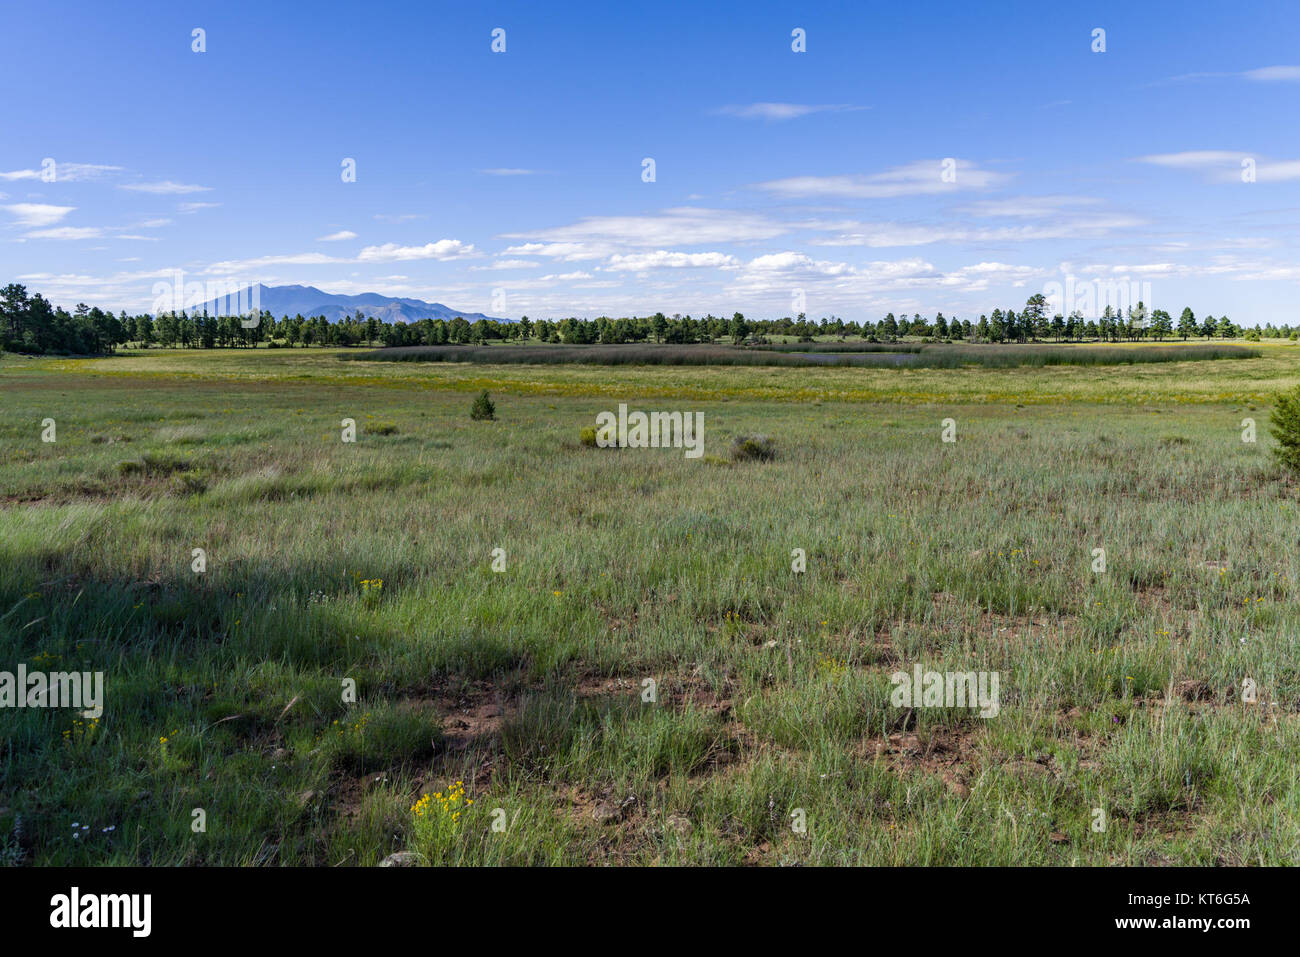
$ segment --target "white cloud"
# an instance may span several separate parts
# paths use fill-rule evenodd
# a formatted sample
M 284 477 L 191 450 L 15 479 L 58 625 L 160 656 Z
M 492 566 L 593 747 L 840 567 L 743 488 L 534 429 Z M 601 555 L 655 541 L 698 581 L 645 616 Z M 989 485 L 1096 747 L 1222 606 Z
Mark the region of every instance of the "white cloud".
M 25 238 L 36 238 L 60 240 L 77 240 L 99 238 L 104 237 L 104 230 L 98 227 L 70 227 L 66 226 L 35 230 L 24 234 Z
M 817 113 L 855 111 L 867 109 L 867 107 L 844 104 L 802 104 L 771 102 L 758 102 L 746 105 L 731 105 L 718 108 L 717 113 L 748 119 L 761 119 L 771 121 L 781 121 L 793 119 Z
M 1238 151 L 1207 150 L 1160 154 L 1155 154 L 1137 157 L 1137 161 L 1155 165 L 1177 168 L 1203 168 L 1216 165 L 1237 164 L 1250 154 Z
M 45 204 L 19 203 L 3 207 L 14 215 L 16 224 L 24 226 L 43 227 L 52 225 L 60 221 L 76 208 L 71 206 L 61 206 Z
M 1206 173 L 1211 181 L 1225 183 L 1241 183 L 1246 160 L 1253 160 L 1255 183 L 1281 182 L 1300 179 L 1300 160 L 1273 160 L 1250 153 L 1219 150 L 1203 150 L 1136 157 L 1136 161 L 1168 168 L 1198 170 Z
M 1009 175 L 979 169 L 969 160 L 954 160 L 951 167 L 953 176 L 945 177 L 946 161 L 942 159 L 917 161 L 879 173 L 866 175 L 798 176 L 758 183 L 755 188 L 791 198 L 823 198 L 868 199 L 947 193 L 965 189 L 983 189 L 998 185 L 1010 179 Z
M 540 264 L 534 261 L 517 259 L 503 259 L 488 265 L 469 267 L 473 271 L 493 271 L 526 268 L 539 268 Z
M 360 262 L 386 262 L 431 259 L 442 261 L 465 258 L 475 254 L 475 247 L 471 244 L 465 244 L 458 240 L 450 239 L 444 239 L 421 246 L 403 246 L 393 243 L 364 247 L 355 261 Z
M 177 207 L 179 212 L 186 214 L 190 214 L 203 209 L 220 207 L 221 203 L 203 202 L 181 202 Z
M 1031 218 L 1055 215 L 1064 209 L 1072 206 L 1097 204 L 1101 201 L 1095 197 L 1060 195 L 1045 195 L 1041 196 L 1025 196 L 1002 199 L 975 201 L 962 209 L 975 216 L 991 216 Z
M 260 270 L 268 266 L 287 265 L 319 265 L 348 263 L 353 261 L 346 258 L 333 257 L 322 253 L 300 253 L 302 254 L 273 255 L 241 260 L 230 260 L 213 263 L 208 266 L 208 272 L 226 275 L 234 273 L 246 273 Z
M 507 239 L 539 240 L 550 243 L 591 244 L 644 248 L 748 242 L 773 238 L 789 231 L 789 227 L 756 213 L 691 207 L 669 208 L 658 214 L 638 216 L 603 216 L 589 217 L 571 225 L 522 233 L 502 234 Z M 513 247 L 517 253 L 525 253 L 524 247 Z
M 735 257 L 718 252 L 688 253 L 659 250 L 652 252 L 611 256 L 607 266 L 609 271 L 639 271 L 662 268 L 735 268 L 739 263 Z
M 936 243 L 959 244 L 1025 242 L 1077 238 L 1096 238 L 1143 225 L 1144 220 L 1125 214 L 1092 215 L 1064 215 L 1052 217 L 1043 223 L 993 227 L 953 225 L 947 226 L 913 225 L 890 222 L 840 224 L 844 227 L 829 237 L 809 239 L 810 246 L 862 246 L 879 248 L 926 245 Z
M 1271 66 L 1247 71 L 1242 74 L 1245 78 L 1255 81 L 1269 82 L 1274 81 L 1300 81 L 1300 66 Z
M 610 246 L 593 246 L 586 243 L 570 242 L 568 243 L 528 243 L 509 247 L 504 251 L 503 255 L 537 255 L 564 261 L 579 261 L 600 259 L 610 254 Z
M 343 230 L 317 238 L 317 242 L 328 242 L 349 240 L 357 238 L 357 234 L 349 230 Z
M 56 161 L 52 168 L 55 183 L 83 181 L 98 179 L 106 173 L 120 171 L 123 167 L 110 165 L 71 163 L 60 163 Z M 7 172 L 0 172 L 0 179 L 14 180 L 42 179 L 44 170 L 24 169 Z
M 166 180 L 157 182 L 126 184 L 120 184 L 118 188 L 129 191 L 163 195 L 174 194 L 186 194 L 211 190 L 211 188 L 202 186 L 179 183 L 174 181 Z

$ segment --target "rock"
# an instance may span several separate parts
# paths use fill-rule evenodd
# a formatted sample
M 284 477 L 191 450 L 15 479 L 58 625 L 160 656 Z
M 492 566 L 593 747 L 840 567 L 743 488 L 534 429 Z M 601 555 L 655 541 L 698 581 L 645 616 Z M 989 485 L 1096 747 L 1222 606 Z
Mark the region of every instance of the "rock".
M 413 852 L 405 851 L 390 854 L 380 862 L 379 867 L 406 867 L 419 866 L 421 862 L 420 855 Z
M 604 800 L 598 803 L 592 810 L 592 817 L 599 823 L 608 825 L 621 822 L 638 801 L 634 795 L 629 795 L 620 802 L 609 800 Z

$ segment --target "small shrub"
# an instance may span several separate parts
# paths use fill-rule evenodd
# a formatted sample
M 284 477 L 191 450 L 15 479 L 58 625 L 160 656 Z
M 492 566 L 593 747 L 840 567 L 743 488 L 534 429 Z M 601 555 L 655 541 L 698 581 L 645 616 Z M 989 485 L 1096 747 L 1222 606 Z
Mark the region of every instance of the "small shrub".
M 491 420 L 495 419 L 495 405 L 491 400 L 488 393 L 485 389 L 475 399 L 471 409 L 471 418 L 476 421 Z
M 192 465 L 188 461 L 165 452 L 147 452 L 139 459 L 127 460 L 116 463 L 116 470 L 123 476 L 140 475 L 151 477 L 166 477 L 176 472 L 189 470 Z
M 1293 390 L 1279 395 L 1270 414 L 1273 435 L 1277 443 L 1273 452 L 1283 466 L 1292 472 L 1300 473 L 1300 386 Z
M 396 434 L 398 430 L 397 426 L 392 423 L 375 423 L 367 426 L 366 431 L 371 434 L 384 436 Z
M 593 448 L 597 447 L 597 430 L 593 427 L 589 426 L 582 429 L 580 433 L 580 444 L 586 447 Z
M 768 461 L 774 458 L 776 453 L 774 441 L 770 437 L 762 435 L 741 435 L 733 438 L 730 448 L 731 457 L 733 461 Z
M 206 479 L 200 474 L 194 471 L 175 473 L 171 478 L 171 490 L 178 495 L 195 495 L 204 493 L 208 487 Z

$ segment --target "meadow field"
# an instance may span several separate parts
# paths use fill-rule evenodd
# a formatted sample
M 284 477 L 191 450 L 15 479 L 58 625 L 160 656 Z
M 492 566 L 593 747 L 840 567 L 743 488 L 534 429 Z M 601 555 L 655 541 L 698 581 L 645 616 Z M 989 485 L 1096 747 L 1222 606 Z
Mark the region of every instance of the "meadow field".
M 0 666 L 104 672 L 104 711 L 98 721 L 63 708 L 6 709 L 0 722 L 0 862 L 47 865 L 375 865 L 387 859 L 433 864 L 1070 865 L 1300 863 L 1300 486 L 1272 458 L 1267 412 L 1275 392 L 1300 385 L 1300 346 L 1253 343 L 1251 357 L 1108 365 L 924 368 L 395 362 L 338 350 L 166 350 L 88 359 L 0 358 Z M 579 433 L 616 406 L 702 414 L 705 455 L 691 460 L 678 449 L 587 448 Z M 993 717 L 968 708 L 896 706 L 889 675 L 914 669 L 998 673 L 1001 705 Z M 771 460 L 732 455 L 734 438 L 770 436 Z M 471 399 L 488 389 L 496 420 L 471 420 Z M 342 441 L 343 419 L 356 421 L 356 442 Z

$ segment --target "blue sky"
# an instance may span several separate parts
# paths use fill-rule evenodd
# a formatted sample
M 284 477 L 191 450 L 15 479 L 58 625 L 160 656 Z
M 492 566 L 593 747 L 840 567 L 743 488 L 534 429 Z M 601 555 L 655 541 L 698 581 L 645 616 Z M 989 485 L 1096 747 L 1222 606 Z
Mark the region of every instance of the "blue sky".
M 421 3 L 315 3 L 307 14 L 267 3 L 61 3 L 57 15 L 35 3 L 6 6 L 0 74 L 8 130 L 0 145 L 0 282 L 18 281 L 69 308 L 79 301 L 135 311 L 149 309 L 161 280 L 303 283 L 341 294 L 376 290 L 514 318 L 742 311 L 757 318 L 792 314 L 800 293 L 808 315 L 876 320 L 887 311 L 976 317 L 1067 280 L 1149 282 L 1150 306 L 1229 315 L 1240 324 L 1299 322 L 1300 219 L 1300 3 L 775 4 Z M 505 29 L 506 52 L 491 52 L 493 29 Z M 791 50 L 793 29 L 806 30 L 806 53 Z M 356 182 L 342 182 L 343 159 L 356 160 Z M 205 30 L 206 52 L 192 52 L 193 29 Z M 1105 29 L 1105 52 L 1092 52 L 1094 28 Z M 643 182 L 643 159 L 655 160 L 655 181 Z M 45 159 L 54 159 L 54 182 L 41 178 Z M 1254 182 L 1243 182 L 1243 159 L 1254 163 Z

